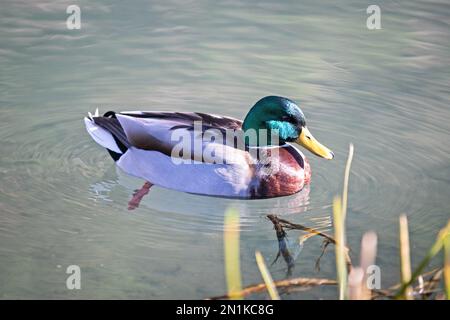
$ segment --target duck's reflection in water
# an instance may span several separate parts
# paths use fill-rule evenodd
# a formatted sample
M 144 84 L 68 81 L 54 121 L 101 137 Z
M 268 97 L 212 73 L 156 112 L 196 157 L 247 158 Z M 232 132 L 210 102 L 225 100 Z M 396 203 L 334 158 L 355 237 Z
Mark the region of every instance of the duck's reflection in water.
M 93 183 L 90 187 L 93 200 L 115 202 L 118 208 L 123 208 L 125 213 L 128 197 L 128 209 L 140 213 L 150 211 L 152 223 L 161 224 L 167 221 L 178 222 L 170 224 L 171 231 L 176 232 L 178 227 L 186 230 L 195 231 L 197 237 L 199 231 L 206 233 L 223 231 L 223 215 L 227 208 L 232 207 L 236 208 L 240 214 L 240 230 L 247 233 L 260 230 L 267 223 L 273 223 L 276 236 L 274 240 L 277 244 L 278 251 L 272 265 L 282 257 L 287 267 L 287 276 L 291 275 L 297 258 L 302 250 L 305 240 L 313 235 L 307 233 L 299 237 L 293 233 L 291 237 L 287 235 L 286 231 L 270 217 L 276 216 L 283 217 L 289 216 L 289 220 L 304 217 L 303 213 L 308 212 L 310 197 L 310 186 L 306 185 L 299 193 L 285 197 L 257 200 L 243 200 L 194 195 L 161 188 L 127 175 L 117 169 L 111 169 L 106 172 L 100 181 Z M 117 193 L 117 189 L 125 190 L 128 195 Z M 135 188 L 143 183 L 142 189 Z M 143 214 L 143 219 L 149 215 Z M 311 225 L 318 227 L 315 222 Z M 319 217 L 313 217 L 310 221 Z
M 310 186 L 306 185 L 301 191 L 293 195 L 282 197 L 266 199 L 248 200 L 205 196 L 186 193 L 162 188 L 145 181 L 127 175 L 117 168 L 110 168 L 100 180 L 91 184 L 90 189 L 92 195 L 91 198 L 96 201 L 111 201 L 118 202 L 120 199 L 113 199 L 112 192 L 115 188 L 124 189 L 129 193 L 128 200 L 128 209 L 132 210 L 141 207 L 142 210 L 149 209 L 153 209 L 164 212 L 171 212 L 183 215 L 207 214 L 219 218 L 223 221 L 223 214 L 228 207 L 233 207 L 239 210 L 241 219 L 241 227 L 244 228 L 261 217 L 269 214 L 282 215 L 286 215 L 307 212 L 309 203 Z M 127 202 L 122 199 L 120 201 L 124 201 L 123 208 L 126 208 Z

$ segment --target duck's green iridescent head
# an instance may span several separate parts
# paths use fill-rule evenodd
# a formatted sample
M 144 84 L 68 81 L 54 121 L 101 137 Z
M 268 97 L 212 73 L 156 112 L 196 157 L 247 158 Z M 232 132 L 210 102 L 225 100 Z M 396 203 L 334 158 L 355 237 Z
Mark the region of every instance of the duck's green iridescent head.
M 242 128 L 246 135 L 246 144 L 253 146 L 260 146 L 281 145 L 287 142 L 294 142 L 299 144 L 318 156 L 331 160 L 334 156 L 333 152 L 318 142 L 311 134 L 307 128 L 305 118 L 303 113 L 296 103 L 289 99 L 283 97 L 273 96 L 268 96 L 261 99 L 251 108 L 243 122 Z M 253 131 L 257 133 L 255 139 L 251 139 Z

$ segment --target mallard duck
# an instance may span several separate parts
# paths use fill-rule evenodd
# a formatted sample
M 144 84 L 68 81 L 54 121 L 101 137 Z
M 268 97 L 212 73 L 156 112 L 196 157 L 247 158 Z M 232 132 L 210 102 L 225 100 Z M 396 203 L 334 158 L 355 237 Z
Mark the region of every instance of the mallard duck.
M 290 195 L 298 192 L 310 182 L 311 170 L 306 157 L 293 143 L 299 144 L 316 155 L 326 159 L 331 159 L 335 156 L 332 151 L 318 142 L 311 134 L 306 125 L 304 114 L 295 102 L 287 98 L 275 96 L 268 96 L 259 100 L 250 110 L 243 121 L 230 117 L 197 112 L 159 112 L 153 111 L 107 112 L 101 117 L 97 111 L 84 119 L 87 130 L 93 139 L 107 150 L 119 168 L 130 175 L 144 179 L 146 183 L 142 189 L 137 191 L 130 204 L 131 208 L 138 206 L 140 200 L 153 185 L 195 194 L 224 197 L 248 199 L 270 198 Z M 265 152 L 265 158 L 260 155 L 261 151 Z M 229 132 L 233 133 L 230 140 Z

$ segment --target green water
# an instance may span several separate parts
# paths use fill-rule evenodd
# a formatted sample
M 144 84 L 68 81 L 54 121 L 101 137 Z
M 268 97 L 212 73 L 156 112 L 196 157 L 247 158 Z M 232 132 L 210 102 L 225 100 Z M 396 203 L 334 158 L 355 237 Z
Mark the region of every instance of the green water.
M 359 242 L 364 231 L 375 230 L 378 235 L 378 264 L 381 268 L 383 288 L 395 283 L 399 275 L 397 236 L 399 214 L 408 213 L 413 263 L 417 264 L 450 216 L 450 68 L 450 6 L 447 1 L 345 1 L 221 1 L 75 1 L 81 8 L 81 30 L 66 29 L 66 8 L 74 1 L 48 1 L 0 0 L 0 298 L 107 298 L 202 298 L 225 293 L 222 234 L 224 210 L 231 205 L 241 210 L 241 263 L 244 285 L 261 282 L 254 258 L 255 249 L 261 251 L 269 264 L 277 254 L 277 241 L 271 224 L 264 215 L 278 213 L 288 220 L 332 232 L 330 204 L 334 195 L 340 192 L 348 145 L 352 141 L 356 149 L 350 182 L 349 209 L 347 221 L 348 241 L 358 261 Z M 116 170 L 110 156 L 87 135 L 82 118 L 91 110 L 171 110 L 221 113 L 242 119 L 258 98 L 272 94 L 289 97 L 301 105 L 313 134 L 337 154 L 332 162 L 319 159 L 308 153 L 313 172 L 310 193 L 270 200 L 242 201 L 195 196 L 154 187 L 136 211 L 127 211 L 127 201 L 143 182 Z M 322 259 L 320 273 L 313 268 L 320 251 L 321 239 L 315 237 L 307 240 L 297 259 L 293 276 L 335 278 L 333 248 L 329 248 Z M 287 299 L 337 298 L 335 287 L 292 293 Z M 367 8 L 371 3 L 380 5 L 382 30 L 367 30 Z M 66 289 L 67 266 L 78 265 L 81 269 L 81 290 Z M 282 259 L 270 268 L 275 279 L 285 278 L 286 267 Z M 289 238 L 294 242 L 299 234 L 292 232 Z

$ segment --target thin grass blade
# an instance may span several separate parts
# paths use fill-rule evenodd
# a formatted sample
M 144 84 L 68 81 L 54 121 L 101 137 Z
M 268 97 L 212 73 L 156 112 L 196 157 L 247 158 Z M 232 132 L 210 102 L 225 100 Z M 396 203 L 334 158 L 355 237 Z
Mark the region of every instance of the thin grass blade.
M 256 251 L 255 255 L 257 264 L 263 279 L 265 283 L 270 296 L 272 300 L 280 300 L 280 297 L 277 290 L 271 275 L 264 261 L 264 259 L 262 255 L 259 251 Z
M 444 273 L 445 291 L 447 300 L 450 300 L 450 236 L 448 235 L 447 235 L 444 241 Z
M 349 144 L 349 152 L 346 164 L 344 176 L 344 182 L 342 198 L 342 214 L 345 222 L 345 220 L 347 211 L 348 191 L 349 178 L 351 165 L 353 159 L 354 149 L 354 148 L 353 144 Z

